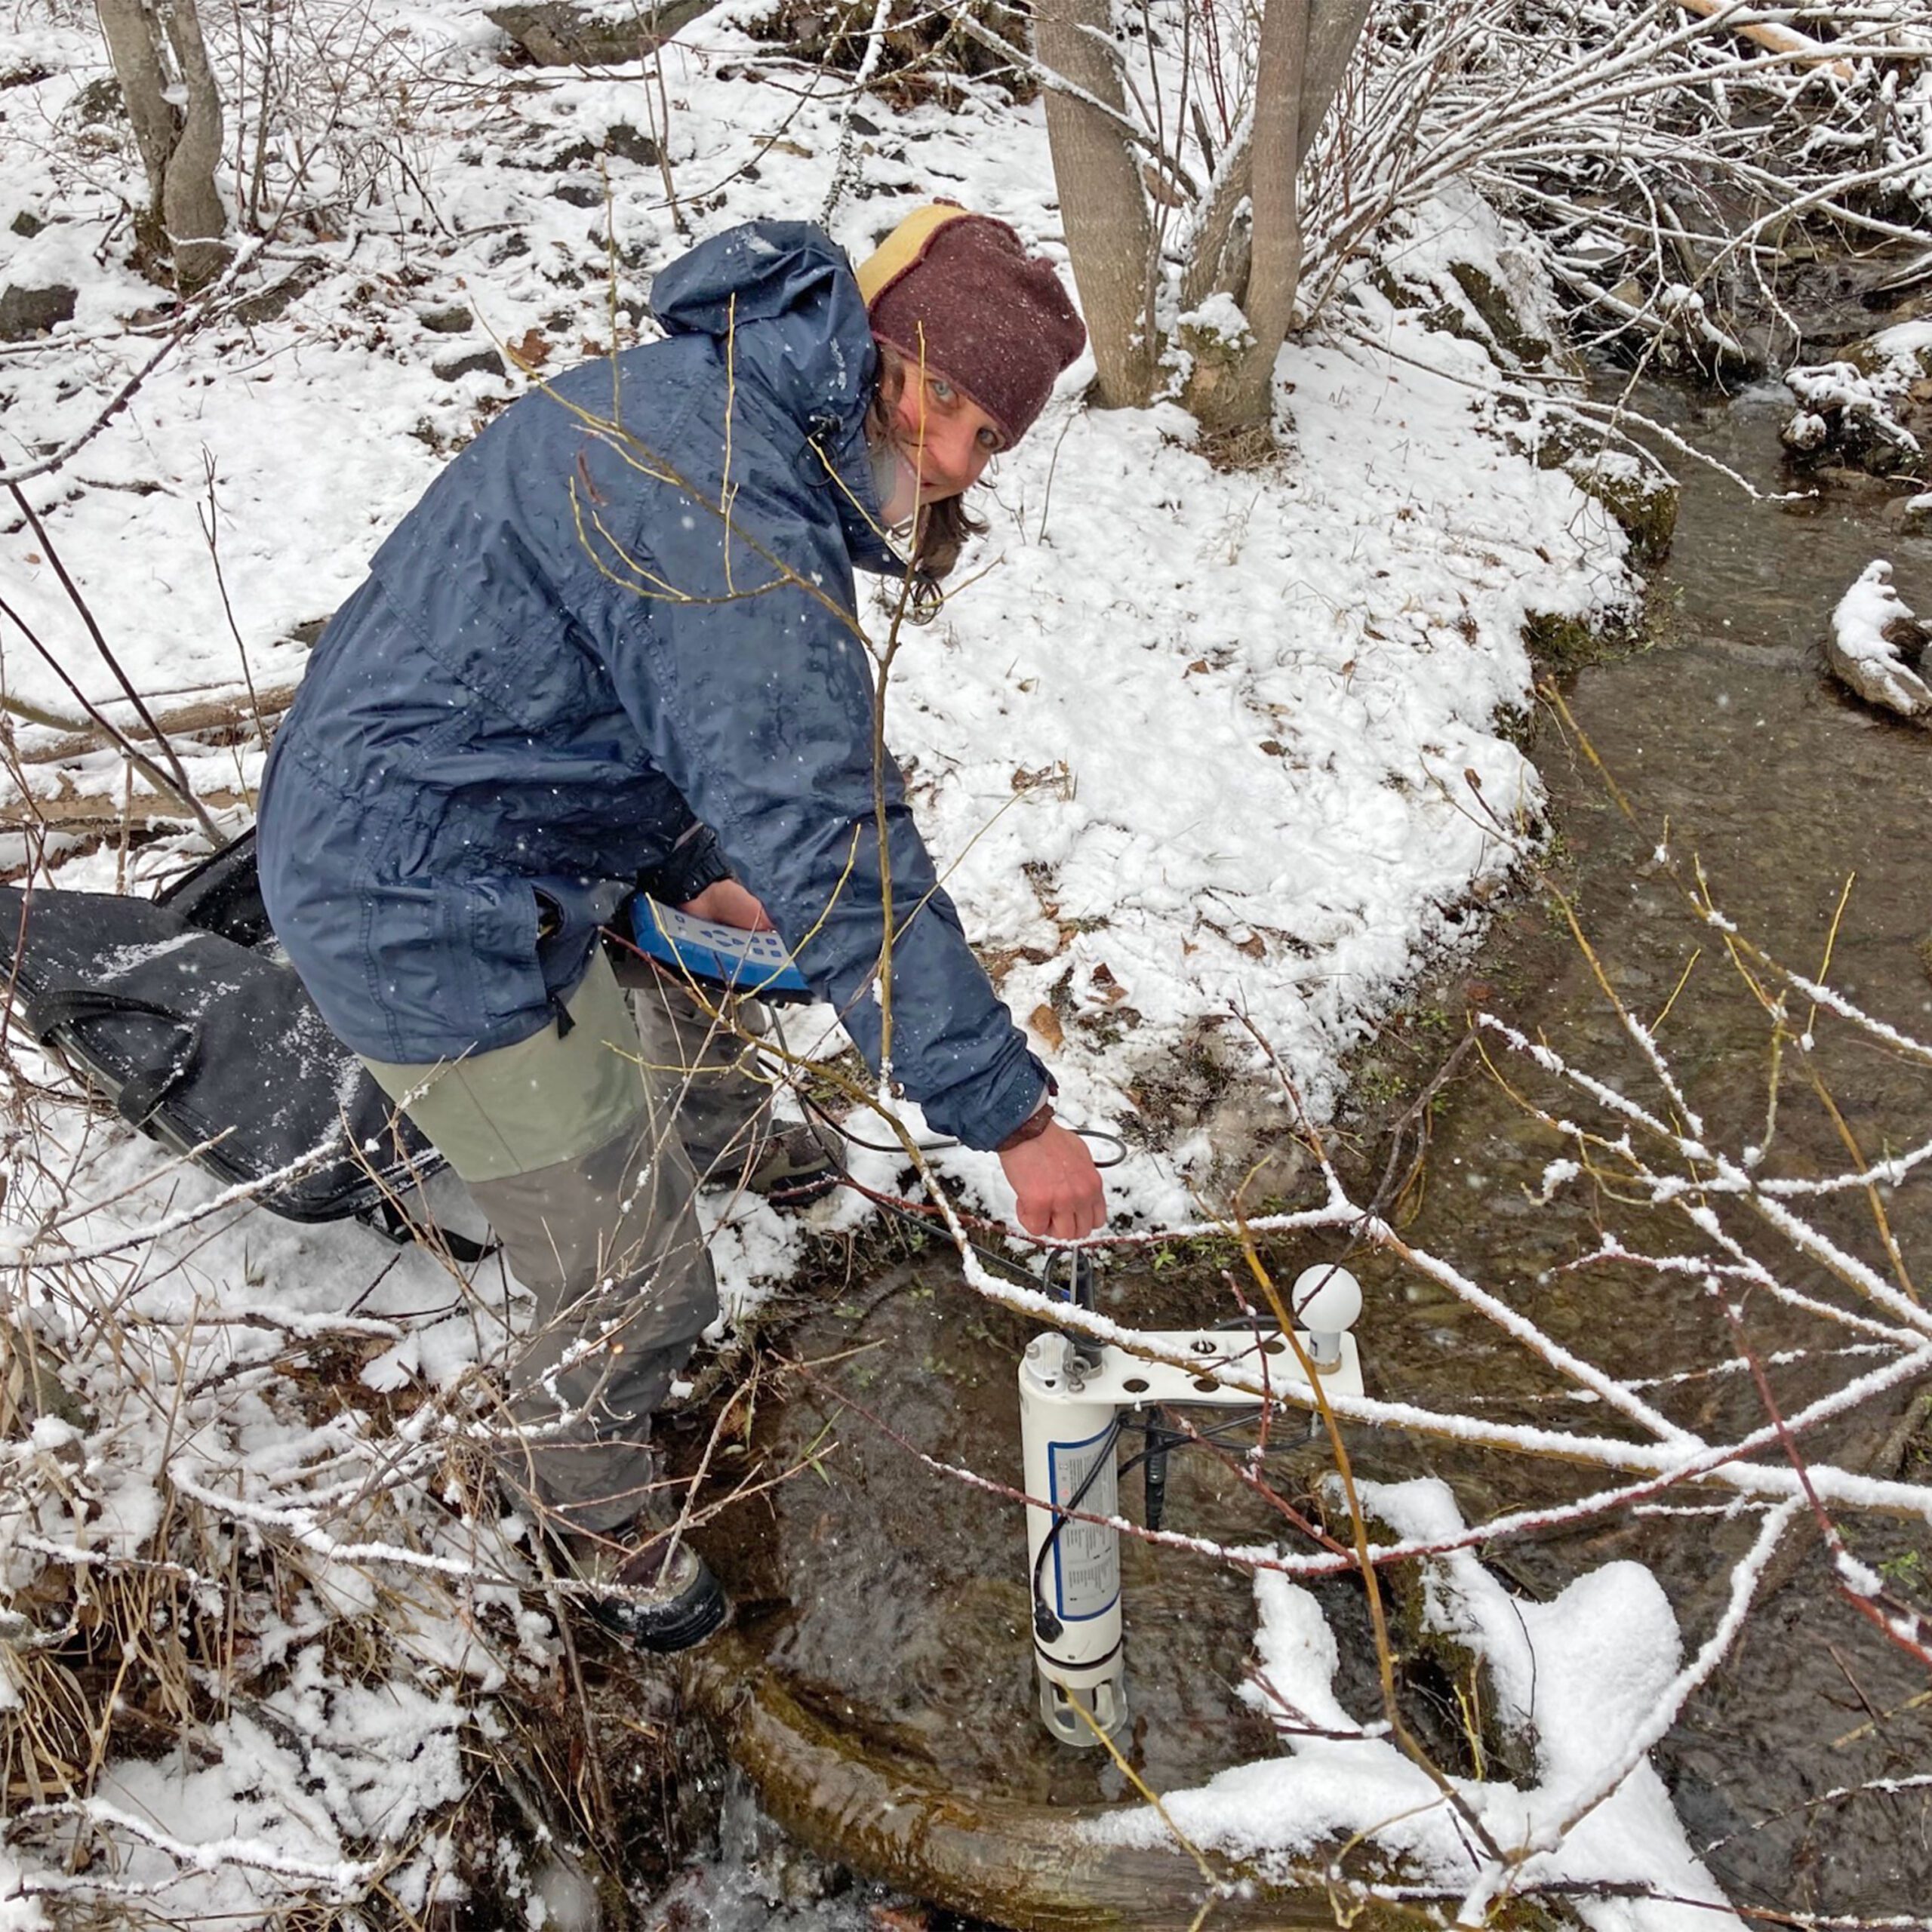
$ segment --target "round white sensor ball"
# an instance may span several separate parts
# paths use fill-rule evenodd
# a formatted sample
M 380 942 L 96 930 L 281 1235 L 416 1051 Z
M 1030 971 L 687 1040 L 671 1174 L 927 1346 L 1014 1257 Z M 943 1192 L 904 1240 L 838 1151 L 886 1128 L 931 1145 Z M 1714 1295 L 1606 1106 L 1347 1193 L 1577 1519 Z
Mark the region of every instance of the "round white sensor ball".
M 1362 1310 L 1363 1298 L 1361 1286 L 1352 1273 L 1336 1264 L 1318 1264 L 1306 1269 L 1296 1278 L 1291 1292 L 1290 1308 L 1300 1326 L 1312 1333 L 1338 1334 L 1352 1328 Z

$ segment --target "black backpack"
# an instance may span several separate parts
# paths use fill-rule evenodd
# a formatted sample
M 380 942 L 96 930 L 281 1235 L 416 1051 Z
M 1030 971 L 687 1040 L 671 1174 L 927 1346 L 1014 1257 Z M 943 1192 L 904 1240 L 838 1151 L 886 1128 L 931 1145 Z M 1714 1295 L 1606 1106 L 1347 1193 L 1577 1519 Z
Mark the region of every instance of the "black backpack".
M 395 1239 L 416 1232 L 398 1201 L 445 1164 L 428 1141 L 396 1111 L 353 1054 L 331 1034 L 276 944 L 260 899 L 251 832 L 152 900 L 115 894 L 0 888 L 0 961 L 10 961 L 9 989 L 17 1023 L 35 1039 L 103 1088 L 130 1125 L 194 1160 L 226 1185 L 251 1184 L 260 1205 L 300 1223 L 355 1217 Z

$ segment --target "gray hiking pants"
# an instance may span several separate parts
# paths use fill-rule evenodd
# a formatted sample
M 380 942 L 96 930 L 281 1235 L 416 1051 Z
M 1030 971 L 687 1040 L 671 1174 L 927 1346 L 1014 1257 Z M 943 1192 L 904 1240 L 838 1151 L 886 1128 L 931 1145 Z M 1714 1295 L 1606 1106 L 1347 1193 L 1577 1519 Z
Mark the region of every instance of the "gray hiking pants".
M 568 1032 L 552 1025 L 512 1046 L 428 1067 L 367 1061 L 374 1078 L 444 1155 L 488 1217 L 512 1271 L 536 1299 L 535 1318 L 506 1363 L 507 1404 L 515 1430 L 502 1459 L 506 1481 L 568 1528 L 601 1532 L 623 1527 L 644 1509 L 653 1475 L 649 1420 L 718 1308 L 714 1275 L 694 1206 L 700 1165 L 731 1178 L 757 1134 L 770 1090 L 746 1070 L 746 1048 L 676 986 L 661 982 L 628 999 L 601 950 L 567 1003 Z

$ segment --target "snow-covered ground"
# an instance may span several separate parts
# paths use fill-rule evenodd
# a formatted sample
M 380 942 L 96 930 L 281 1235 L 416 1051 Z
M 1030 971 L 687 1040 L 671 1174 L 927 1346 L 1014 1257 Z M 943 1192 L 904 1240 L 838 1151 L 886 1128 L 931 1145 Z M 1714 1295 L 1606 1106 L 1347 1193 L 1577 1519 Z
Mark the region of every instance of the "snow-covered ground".
M 1340 1054 L 1509 863 L 1505 823 L 1537 805 L 1537 780 L 1494 723 L 1527 690 L 1526 614 L 1601 619 L 1631 606 L 1621 533 L 1566 475 L 1503 446 L 1484 354 L 1367 291 L 1283 361 L 1295 430 L 1278 468 L 1219 471 L 1190 449 L 1192 421 L 1176 408 L 1108 414 L 1080 406 L 1091 364 L 1076 365 L 1043 421 L 981 494 L 992 528 L 958 574 L 967 586 L 897 658 L 891 726 L 930 839 L 1017 1017 L 1039 1015 L 1072 1113 L 1136 1134 L 1133 1091 L 1191 1037 L 1220 1030 L 1237 1066 L 1257 1057 L 1228 1021 L 1244 1011 L 1324 1113 Z M 436 374 L 454 357 L 514 343 L 558 366 L 601 344 L 685 242 L 749 217 L 816 215 L 826 200 L 843 103 L 747 77 L 758 49 L 710 16 L 668 55 L 666 158 L 687 232 L 666 212 L 664 171 L 615 155 L 555 171 L 555 157 L 663 112 L 640 82 L 500 69 L 501 39 L 469 8 L 443 17 L 396 9 L 382 55 L 426 75 L 395 199 L 254 272 L 261 281 L 318 260 L 327 272 L 273 321 L 217 328 L 173 353 L 110 426 L 34 491 L 51 534 L 124 666 L 158 709 L 217 697 L 285 691 L 301 674 L 297 629 L 326 617 L 456 442 L 526 377 Z M 71 280 L 79 299 L 51 354 L 25 346 L 0 363 L 12 399 L 0 435 L 10 465 L 78 433 L 150 343 L 123 331 L 155 293 L 100 246 L 120 180 L 63 182 L 34 137 L 60 141 L 66 96 L 103 71 L 98 44 L 83 26 L 21 35 L 11 61 L 57 69 L 11 113 L 4 207 L 60 217 L 14 248 L 6 281 Z M 921 201 L 942 193 L 1001 217 L 1063 260 L 1041 115 L 989 94 L 956 110 L 884 109 L 831 225 L 856 256 Z M 128 715 L 57 577 L 19 531 L 8 562 L 21 612 L 95 699 Z M 1425 288 L 1458 258 L 1488 269 L 1507 238 L 1473 198 L 1458 195 L 1417 217 L 1396 266 Z M 1208 1149 L 1185 1135 L 1148 1149 L 1118 1180 L 1121 1205 L 1173 1219 Z M 5 675 L 15 698 L 62 716 L 76 709 L 53 674 L 10 635 Z M 260 773 L 257 747 L 190 763 L 208 792 L 245 792 Z M 115 853 L 61 871 L 76 886 L 120 880 Z M 112 796 L 126 777 L 106 752 L 77 782 Z M 134 857 L 134 882 L 180 859 L 167 844 Z M 476 326 L 452 337 L 424 324 L 467 308 Z M 213 514 L 222 581 L 202 530 Z
M 1497 721 L 1527 695 L 1526 617 L 1605 621 L 1633 606 L 1623 534 L 1561 466 L 1538 466 L 1539 410 L 1503 398 L 1450 262 L 1520 283 L 1509 233 L 1471 194 L 1450 190 L 1408 218 L 1390 266 L 1469 323 L 1450 334 L 1363 285 L 1284 353 L 1279 372 L 1293 427 L 1278 464 L 1217 469 L 1176 406 L 1109 415 L 1083 408 L 1078 365 L 1023 448 L 998 461 L 958 592 L 897 658 L 889 731 L 968 928 L 1062 1079 L 1064 1112 L 1127 1138 L 1114 1204 L 1150 1226 L 1193 1220 L 1215 1152 L 1204 1131 L 1143 1107 L 1177 1055 L 1204 1047 L 1265 1093 L 1264 1038 L 1318 1117 L 1334 1103 L 1342 1056 L 1433 949 L 1465 939 L 1540 803 L 1537 776 Z M 301 280 L 272 317 L 232 313 L 168 352 L 97 435 L 24 488 L 118 660 L 158 711 L 286 693 L 312 635 L 445 457 L 527 375 L 442 367 L 494 343 L 550 370 L 636 335 L 651 275 L 694 239 L 751 217 L 819 215 L 844 135 L 854 166 L 830 225 L 858 256 L 917 203 L 942 194 L 1001 217 L 1064 260 L 1041 109 L 970 88 L 956 109 L 851 103 L 714 13 L 684 32 L 656 72 L 515 69 L 478 6 L 315 4 L 299 16 L 349 75 L 303 192 L 357 165 L 377 192 L 290 229 L 243 266 L 238 291 Z M 65 1567 L 153 1554 L 165 1510 L 201 1512 L 198 1545 L 248 1569 L 273 1540 L 275 1582 L 238 1612 L 233 1576 L 175 1577 L 182 1604 L 244 1631 L 246 1654 L 198 1685 L 220 1709 L 196 1728 L 193 1755 L 115 1764 L 75 1804 L 118 1845 L 118 1881 L 161 1884 L 172 1915 L 247 1915 L 291 1887 L 327 1895 L 383 1881 L 411 1911 L 434 1896 L 455 1854 L 435 1821 L 465 1788 L 460 1735 L 491 1733 L 493 1694 L 554 1666 L 555 1632 L 514 1592 L 521 1559 L 428 1501 L 455 1502 L 472 1390 L 515 1298 L 469 1294 L 427 1252 L 383 1253 L 358 1229 L 294 1227 L 245 1208 L 203 1215 L 214 1184 L 120 1128 L 36 1101 L 7 1143 L 7 1214 L 20 1235 L 64 1202 L 17 1300 L 72 1358 L 66 1379 L 91 1412 L 0 1448 L 0 1566 L 16 1592 Z M 0 38 L 0 286 L 71 285 L 75 310 L 49 340 L 0 351 L 0 468 L 25 468 L 78 437 L 164 339 L 155 290 L 127 265 L 132 157 L 79 98 L 106 69 L 88 10 L 19 7 Z M 20 783 L 111 798 L 143 789 L 110 752 L 39 764 L 75 702 L 12 626 L 0 638 Z M 0 544 L 6 598 L 103 709 L 131 715 L 32 532 L 13 520 Z M 140 889 L 196 849 L 185 832 L 141 845 L 48 846 L 59 884 Z M 797 1226 L 737 1206 L 717 1251 L 736 1312 L 794 1263 Z M 262 761 L 251 728 L 189 768 L 238 830 Z M 995 1212 L 1005 1204 L 995 1163 L 956 1152 L 940 1159 Z M 51 1814 L 15 1853 L 52 1887 L 63 1830 Z M 41 1691 L 0 1628 L 0 1713 Z M 1678 1878 L 1666 1806 L 1644 1786 L 1616 1815 L 1657 1813 L 1659 1875 Z M 1676 1634 L 1629 1579 L 1612 1586 L 1651 1620 L 1666 1676 Z M 1550 1798 L 1521 1802 L 1532 1826 L 1574 1791 L 1549 1740 Z M 0 1926 L 36 1924 L 37 1903 L 9 1890 L 0 1853 Z M 1300 1611 L 1268 1599 L 1265 1641 L 1283 1651 Z M 1548 1656 L 1582 1663 L 1553 1606 Z M 318 1364 L 355 1399 L 318 1401 Z

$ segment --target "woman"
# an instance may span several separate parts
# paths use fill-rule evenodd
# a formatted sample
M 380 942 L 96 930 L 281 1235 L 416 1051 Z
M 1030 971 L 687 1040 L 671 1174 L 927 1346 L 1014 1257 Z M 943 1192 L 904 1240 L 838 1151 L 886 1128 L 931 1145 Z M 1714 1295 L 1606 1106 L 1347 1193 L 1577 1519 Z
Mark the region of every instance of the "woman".
M 937 1130 L 999 1154 L 1030 1232 L 1077 1238 L 1100 1223 L 1104 1195 L 1084 1145 L 1052 1119 L 1048 1079 L 973 956 L 909 816 L 897 770 L 875 758 L 873 670 L 857 619 L 853 568 L 902 572 L 885 533 L 911 525 L 919 570 L 943 574 L 971 527 L 959 500 L 994 453 L 1025 433 L 1085 336 L 1057 276 L 1001 223 L 939 205 L 904 222 L 857 275 L 823 232 L 801 223 L 756 223 L 713 238 L 663 272 L 652 294 L 667 339 L 580 368 L 511 407 L 447 469 L 385 544 L 319 644 L 264 776 L 259 838 L 263 891 L 277 932 L 322 1014 L 468 1183 L 540 1311 L 509 1383 L 515 1478 L 565 1543 L 606 1621 L 645 1647 L 675 1649 L 707 1635 L 724 1614 L 718 1586 L 652 1502 L 649 1418 L 717 1307 L 672 1086 L 646 1050 L 597 940 L 599 926 L 641 876 L 668 903 L 745 928 L 772 924 L 877 1069 L 885 1035 L 879 976 L 886 873 L 891 906 L 890 1075 Z M 882 789 L 889 830 L 881 856 L 875 811 Z

